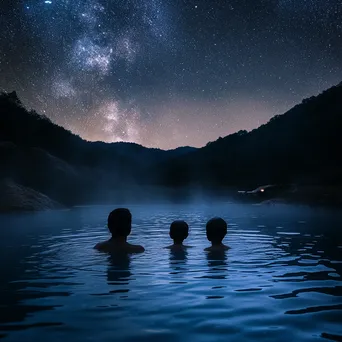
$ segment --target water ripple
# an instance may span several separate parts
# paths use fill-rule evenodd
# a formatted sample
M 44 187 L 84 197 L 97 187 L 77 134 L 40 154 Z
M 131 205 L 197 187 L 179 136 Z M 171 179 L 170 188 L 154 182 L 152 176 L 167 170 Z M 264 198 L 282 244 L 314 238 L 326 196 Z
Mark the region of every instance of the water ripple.
M 11 227 L 1 231 L 0 253 L 2 257 L 0 291 L 0 337 L 8 341 L 40 340 L 57 341 L 91 340 L 112 341 L 189 341 L 310 341 L 322 339 L 341 342 L 342 308 L 342 240 L 340 230 L 342 221 L 340 213 L 324 212 L 289 206 L 274 206 L 271 210 L 262 206 L 239 205 L 226 203 L 200 206 L 188 205 L 132 206 L 133 224 L 131 242 L 145 245 L 145 254 L 117 258 L 99 253 L 93 249 L 95 243 L 109 237 L 105 227 L 107 214 L 112 207 L 88 207 L 65 211 L 0 217 L 1 227 Z M 208 219 L 218 215 L 229 221 L 226 243 L 232 248 L 226 253 L 207 253 L 203 250 L 208 244 L 205 234 L 205 224 Z M 170 244 L 168 233 L 170 221 L 181 218 L 189 222 L 190 232 L 187 245 L 194 246 L 183 253 L 173 253 L 163 247 Z

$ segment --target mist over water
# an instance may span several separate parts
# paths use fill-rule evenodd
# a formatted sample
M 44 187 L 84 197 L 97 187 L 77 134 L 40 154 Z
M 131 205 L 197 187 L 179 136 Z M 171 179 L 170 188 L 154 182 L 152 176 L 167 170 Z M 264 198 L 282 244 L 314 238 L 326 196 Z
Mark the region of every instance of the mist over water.
M 95 243 L 110 237 L 105 227 L 108 213 L 117 206 L 101 206 L 79 207 L 71 210 L 4 215 L 0 215 L 0 278 L 0 335 L 7 341 L 93 341 L 311 341 L 328 340 L 337 341 L 342 338 L 342 216 L 338 211 L 289 205 L 256 206 L 249 204 L 223 203 L 205 204 L 126 205 L 133 213 L 133 226 L 129 242 L 142 244 L 146 249 L 145 253 L 118 259 L 93 250 Z M 224 242 L 232 248 L 225 254 L 208 254 L 202 250 L 209 245 L 205 235 L 205 224 L 212 216 L 221 216 L 228 221 L 228 234 Z M 168 233 L 170 222 L 181 218 L 188 222 L 190 230 L 186 244 L 194 247 L 179 255 L 162 248 L 171 243 Z

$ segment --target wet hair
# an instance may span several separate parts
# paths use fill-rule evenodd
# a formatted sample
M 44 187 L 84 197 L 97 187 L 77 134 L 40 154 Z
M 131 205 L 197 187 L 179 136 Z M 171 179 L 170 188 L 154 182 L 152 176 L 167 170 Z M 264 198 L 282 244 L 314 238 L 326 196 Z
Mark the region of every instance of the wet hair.
M 119 237 L 127 237 L 131 232 L 131 228 L 132 216 L 129 210 L 125 208 L 117 208 L 110 213 L 108 217 L 108 228 L 114 238 Z
M 227 233 L 227 225 L 226 221 L 221 218 L 217 217 L 216 217 L 209 220 L 206 225 L 206 231 L 207 239 L 212 242 L 217 243 L 221 243 L 223 239 Z
M 171 239 L 172 239 L 176 242 L 183 242 L 188 236 L 188 232 L 189 228 L 187 223 L 185 221 L 179 220 L 175 220 L 177 221 L 173 221 L 170 226 L 170 230 L 169 234 Z

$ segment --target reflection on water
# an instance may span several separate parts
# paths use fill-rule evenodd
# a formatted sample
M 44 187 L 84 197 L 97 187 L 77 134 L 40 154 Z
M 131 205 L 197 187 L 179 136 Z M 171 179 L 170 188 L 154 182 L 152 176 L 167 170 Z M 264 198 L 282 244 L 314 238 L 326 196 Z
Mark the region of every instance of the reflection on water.
M 169 270 L 170 278 L 170 284 L 187 284 L 187 268 L 186 266 L 188 254 L 188 250 L 186 249 L 181 249 L 177 250 L 173 249 L 168 249 L 169 255 L 169 264 L 170 272 Z
M 109 256 L 108 261 L 109 263 L 107 271 L 107 279 L 108 285 L 112 285 L 114 289 L 110 290 L 110 294 L 117 293 L 123 294 L 119 298 L 127 298 L 127 295 L 123 295 L 129 292 L 129 282 L 132 275 L 130 271 L 130 256 L 126 254 L 116 253 L 118 254 L 113 254 Z
M 130 256 L 124 253 L 114 253 L 109 255 L 108 259 L 107 280 L 109 285 L 129 285 L 129 280 L 131 276 L 130 267 Z
M 268 208 L 245 205 L 223 204 L 210 206 L 132 206 L 133 220 L 132 243 L 142 243 L 147 251 L 140 255 L 103 254 L 92 249 L 95 243 L 108 237 L 104 227 L 110 207 L 78 208 L 70 211 L 0 216 L 0 338 L 9 341 L 45 340 L 52 341 L 94 340 L 99 341 L 257 341 L 297 341 L 342 341 L 342 216 L 337 212 L 280 205 Z M 205 223 L 211 216 L 221 215 L 229 224 L 227 242 L 232 249 L 225 252 L 206 252 Z M 187 241 L 193 248 L 177 251 L 161 248 L 169 243 L 168 231 L 170 222 L 179 218 L 188 221 L 191 232 Z
M 227 261 L 227 255 L 228 251 L 211 251 L 209 252 L 205 252 L 208 263 L 208 268 L 207 275 L 203 276 L 203 278 L 209 278 L 218 280 L 222 280 L 227 278 L 228 274 Z M 207 295 L 205 299 L 219 299 L 224 298 L 224 295 Z M 222 285 L 217 285 L 211 288 L 213 289 L 222 289 L 225 287 L 222 282 Z
M 228 251 L 212 251 L 208 252 L 204 252 L 208 263 L 208 270 L 206 275 L 202 276 L 204 278 L 220 279 L 224 279 L 228 276 L 227 263 L 227 255 Z
M 187 249 L 183 249 L 177 250 L 170 249 L 169 252 L 170 265 L 174 264 L 172 263 L 174 262 L 181 261 L 183 262 L 187 260 L 188 253 Z

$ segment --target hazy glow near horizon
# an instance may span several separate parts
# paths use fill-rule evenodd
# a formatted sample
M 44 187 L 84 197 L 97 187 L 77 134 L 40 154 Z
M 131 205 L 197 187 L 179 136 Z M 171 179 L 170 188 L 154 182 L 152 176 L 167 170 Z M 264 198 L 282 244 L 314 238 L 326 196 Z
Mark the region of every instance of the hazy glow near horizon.
M 250 130 L 268 121 L 273 115 L 281 114 L 304 98 L 316 94 L 342 80 L 342 7 L 339 0 L 312 0 L 308 1 L 258 0 L 217 2 L 202 0 L 115 0 L 62 0 L 56 1 L 29 0 L 4 4 L 0 16 L 0 29 L 7 34 L 0 36 L 0 89 L 7 91 L 16 90 L 25 105 L 49 117 L 54 121 L 88 140 L 117 141 L 133 141 L 149 147 L 174 148 L 182 145 L 203 146 L 208 142 L 242 129 Z

